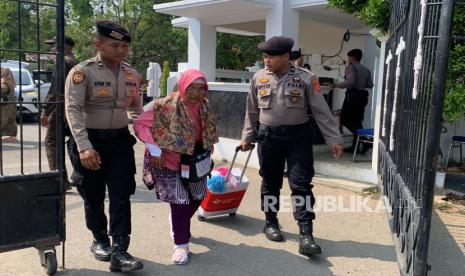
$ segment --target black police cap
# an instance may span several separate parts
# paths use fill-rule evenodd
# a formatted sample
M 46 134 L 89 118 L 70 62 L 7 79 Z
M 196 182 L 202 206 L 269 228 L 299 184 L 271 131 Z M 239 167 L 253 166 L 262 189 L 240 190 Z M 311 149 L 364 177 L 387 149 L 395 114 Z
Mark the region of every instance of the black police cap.
M 104 20 L 96 22 L 97 31 L 100 35 L 117 40 L 131 42 L 131 37 L 127 29 L 122 26 L 116 22 L 108 20 Z
M 301 51 L 299 50 L 294 50 L 296 51 L 292 51 L 290 54 L 289 59 L 292 61 L 299 59 L 301 56 Z
M 264 53 L 271 55 L 280 55 L 288 53 L 290 53 L 292 49 L 294 42 L 292 38 L 280 36 L 275 36 L 265 41 L 258 44 L 257 48 Z
M 75 46 L 75 42 L 74 41 L 71 37 L 65 36 L 64 42 L 65 44 L 70 46 L 73 47 Z M 46 44 L 51 45 L 55 44 L 56 42 L 56 36 L 54 36 L 54 37 L 50 39 L 45 41 Z

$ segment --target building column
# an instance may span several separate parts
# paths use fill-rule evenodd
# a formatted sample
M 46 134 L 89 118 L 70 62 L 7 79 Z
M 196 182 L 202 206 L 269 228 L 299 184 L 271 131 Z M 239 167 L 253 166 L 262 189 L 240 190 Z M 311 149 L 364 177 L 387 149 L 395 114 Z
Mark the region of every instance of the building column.
M 379 155 L 379 144 L 381 133 L 381 120 L 382 100 L 383 92 L 384 74 L 386 51 L 386 43 L 389 37 L 387 36 L 380 36 L 372 33 L 381 43 L 381 47 L 377 73 L 376 78 L 376 86 L 374 90 L 373 96 L 373 101 L 375 101 L 374 134 L 374 138 L 372 158 L 372 170 L 377 177 L 379 173 L 378 169 Z
M 216 67 L 216 26 L 208 25 L 197 19 L 189 18 L 188 41 L 188 64 L 189 68 L 194 68 L 203 72 L 206 76 L 208 81 L 215 81 Z
M 294 39 L 294 45 L 293 49 L 299 49 L 299 28 L 300 16 L 299 11 L 291 8 L 290 5 L 289 0 L 274 0 L 274 7 L 266 17 L 266 40 L 274 36 L 283 36 L 290 37 Z

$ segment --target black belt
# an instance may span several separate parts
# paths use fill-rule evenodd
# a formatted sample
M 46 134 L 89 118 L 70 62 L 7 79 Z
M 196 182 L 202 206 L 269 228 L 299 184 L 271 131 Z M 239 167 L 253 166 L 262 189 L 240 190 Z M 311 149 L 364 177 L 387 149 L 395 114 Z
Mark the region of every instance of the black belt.
M 306 122 L 301 124 L 293 125 L 289 125 L 271 126 L 263 124 L 260 124 L 260 128 L 264 128 L 269 131 L 274 133 L 279 132 L 294 132 L 303 130 L 309 128 L 310 123 L 308 121 Z
M 347 94 L 347 92 L 350 93 L 368 93 L 368 91 L 363 89 L 353 88 L 348 88 L 346 92 Z
M 130 134 L 128 127 L 123 127 L 125 128 L 113 129 L 87 129 L 89 137 L 92 138 L 104 140 L 108 140 L 112 139 L 121 138 L 125 137 Z

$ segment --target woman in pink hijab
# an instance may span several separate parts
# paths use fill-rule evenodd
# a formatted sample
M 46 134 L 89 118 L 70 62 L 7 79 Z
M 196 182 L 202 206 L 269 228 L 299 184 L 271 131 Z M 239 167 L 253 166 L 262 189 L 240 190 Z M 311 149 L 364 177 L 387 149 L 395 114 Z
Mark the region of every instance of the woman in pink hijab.
M 189 257 L 190 221 L 206 194 L 206 176 L 211 169 L 210 156 L 214 144 L 218 142 L 218 138 L 209 102 L 206 97 L 208 89 L 207 81 L 203 73 L 194 69 L 183 72 L 178 82 L 179 92 L 174 92 L 166 97 L 155 101 L 153 108 L 143 113 L 134 123 L 135 134 L 146 144 L 143 179 L 149 189 L 154 189 L 158 199 L 170 204 L 171 210 L 170 220 L 172 231 L 172 235 L 175 245 L 172 260 L 175 264 L 187 264 Z

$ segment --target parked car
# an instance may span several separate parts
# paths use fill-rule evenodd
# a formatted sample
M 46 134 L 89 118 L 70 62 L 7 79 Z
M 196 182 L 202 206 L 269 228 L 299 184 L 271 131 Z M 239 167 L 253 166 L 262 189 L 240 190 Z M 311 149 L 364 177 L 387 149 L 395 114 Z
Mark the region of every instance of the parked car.
M 7 60 L 9 61 L 1 61 L 0 66 L 10 68 L 16 83 L 15 94 L 18 101 L 17 105 L 18 115 L 22 114 L 24 118 L 29 118 L 34 121 L 38 121 L 39 110 L 39 106 L 38 102 L 44 102 L 46 98 L 50 85 L 39 80 L 34 81 L 30 72 L 27 68 L 29 64 L 25 62 L 21 62 L 21 69 L 18 61 Z M 40 100 L 38 92 L 40 86 Z

